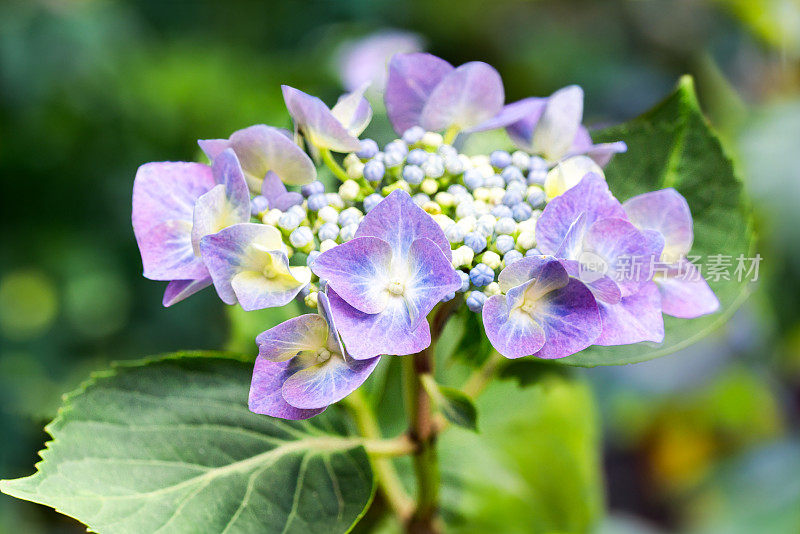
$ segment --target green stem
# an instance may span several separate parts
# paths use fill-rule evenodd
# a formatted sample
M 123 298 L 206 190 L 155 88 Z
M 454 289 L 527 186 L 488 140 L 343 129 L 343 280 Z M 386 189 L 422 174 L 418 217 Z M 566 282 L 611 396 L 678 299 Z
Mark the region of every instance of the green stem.
M 403 486 L 391 458 L 377 454 L 374 445 L 372 449 L 366 448 L 371 455 L 371 461 L 381 493 L 399 520 L 404 523 L 408 521 L 411 516 L 414 507 L 413 502 Z M 352 414 L 361 435 L 370 440 L 380 440 L 381 434 L 374 412 L 360 390 L 357 390 L 346 398 L 346 403 Z M 403 454 L 410 454 L 415 450 L 416 444 L 406 436 L 401 436 L 395 445 L 388 448 L 394 452 L 398 452 L 402 450 Z
M 325 148 L 326 149 L 320 149 L 320 154 L 324 163 L 333 173 L 340 181 L 344 182 L 350 179 L 347 173 L 339 164 L 334 158 L 332 154 L 329 149 Z

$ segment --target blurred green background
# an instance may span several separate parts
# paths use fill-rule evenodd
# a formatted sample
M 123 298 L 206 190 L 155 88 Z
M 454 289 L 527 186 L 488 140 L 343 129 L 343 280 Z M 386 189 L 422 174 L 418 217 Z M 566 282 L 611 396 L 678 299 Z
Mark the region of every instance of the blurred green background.
M 581 491 L 541 474 L 543 459 L 558 460 L 581 476 L 602 469 L 605 502 L 583 504 L 591 510 L 607 509 L 601 532 L 800 533 L 800 163 L 800 4 L 797 0 L 611 1 L 344 0 L 291 2 L 120 0 L 5 0 L 0 5 L 0 383 L 0 479 L 28 475 L 47 436 L 41 427 L 54 416 L 61 395 L 110 361 L 181 349 L 231 347 L 253 353 L 252 339 L 209 289 L 170 309 L 160 307 L 162 284 L 145 280 L 130 225 L 130 194 L 136 167 L 147 161 L 196 159 L 198 138 L 223 137 L 254 122 L 288 126 L 279 86 L 285 82 L 331 101 L 343 90 L 342 67 L 348 43 L 376 32 L 410 31 L 424 48 L 456 64 L 475 59 L 491 62 L 503 76 L 509 101 L 578 82 L 586 91 L 586 122 L 599 126 L 632 118 L 665 96 L 682 73 L 694 74 L 703 107 L 738 164 L 756 208 L 763 260 L 757 291 L 726 328 L 686 351 L 642 365 L 577 372 L 578 382 L 549 378 L 524 393 L 531 413 L 503 414 L 502 400 L 519 388 L 506 380 L 481 400 L 484 435 L 494 449 L 507 451 L 503 466 L 486 459 L 478 438 L 456 431 L 443 443 L 445 468 L 469 473 L 478 485 L 467 500 L 470 513 L 450 518 L 453 526 L 471 532 L 548 532 L 548 517 L 574 513 L 564 502 L 586 500 Z M 81 532 L 81 525 L 46 508 L 0 496 L 0 532 Z M 598 465 L 570 456 L 601 439 L 604 451 Z M 481 492 L 480 477 L 503 484 L 510 493 Z M 377 120 L 370 133 L 383 143 L 389 139 L 384 121 Z M 544 435 L 565 432 L 558 443 L 540 443 Z M 249 319 L 252 328 L 267 329 L 257 315 Z

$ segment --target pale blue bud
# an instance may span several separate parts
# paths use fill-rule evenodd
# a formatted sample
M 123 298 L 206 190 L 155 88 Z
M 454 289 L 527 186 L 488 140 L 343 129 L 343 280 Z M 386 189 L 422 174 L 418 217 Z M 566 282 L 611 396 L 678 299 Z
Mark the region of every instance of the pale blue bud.
M 302 219 L 295 213 L 290 212 L 286 212 L 279 217 L 278 226 L 282 229 L 288 231 L 293 230 L 299 226 Z
M 485 181 L 481 173 L 476 169 L 469 169 L 464 172 L 463 178 L 465 186 L 470 190 L 474 190 L 478 188 L 483 186 Z
M 385 146 L 384 153 L 387 154 L 391 152 L 395 152 L 400 153 L 404 158 L 408 153 L 408 147 L 406 143 L 401 139 L 395 139 L 389 143 Z
M 542 254 L 537 248 L 533 248 L 526 251 L 525 253 L 525 257 L 537 255 L 535 256 L 542 255 Z
M 490 155 L 490 164 L 496 168 L 504 168 L 511 164 L 511 157 L 509 153 L 505 151 L 499 150 L 495 150 Z
M 518 203 L 512 207 L 513 217 L 517 222 L 521 222 L 529 219 L 532 215 L 532 209 L 530 205 L 526 203 Z
M 406 165 L 403 169 L 403 179 L 407 182 L 412 185 L 419 185 L 424 178 L 424 173 L 421 168 L 416 165 Z
M 499 218 L 495 226 L 495 232 L 498 234 L 504 234 L 509 235 L 514 233 L 516 229 L 516 223 L 510 215 Z
M 320 241 L 329 240 L 335 240 L 339 233 L 340 229 L 337 223 L 329 222 L 322 225 L 319 229 L 317 233 L 318 237 Z
M 402 140 L 409 145 L 412 145 L 420 141 L 425 133 L 425 130 L 420 126 L 413 126 L 405 131 L 402 136 Z
M 465 236 L 465 233 L 462 228 L 455 224 L 451 224 L 444 232 L 446 237 L 451 244 L 459 243 L 463 241 Z
M 510 235 L 499 235 L 496 239 L 495 246 L 500 253 L 504 254 L 515 248 L 515 242 L 514 238 Z
M 307 205 L 309 210 L 314 211 L 318 211 L 324 207 L 328 205 L 328 200 L 326 194 L 322 193 L 317 193 L 311 195 L 308 199 Z
M 297 248 L 301 248 L 305 246 L 313 240 L 313 234 L 310 228 L 306 226 L 300 226 L 291 232 L 289 239 L 291 245 Z
M 494 217 L 498 218 L 503 218 L 512 217 L 512 209 L 508 206 L 502 204 L 495 206 L 491 209 L 491 213 Z
M 412 165 L 419 166 L 423 164 L 429 157 L 429 153 L 422 149 L 418 148 L 410 151 L 407 156 L 406 159 L 407 164 Z
M 363 204 L 365 211 L 368 212 L 372 210 L 376 206 L 384 199 L 379 193 L 374 193 L 369 195 L 364 199 Z
M 511 190 L 513 191 L 507 191 L 504 195 L 502 199 L 503 204 L 507 206 L 511 207 L 515 206 L 523 201 L 523 195 L 517 191 Z
M 405 154 L 395 150 L 396 151 L 388 151 L 384 153 L 384 163 L 386 167 L 394 167 L 399 165 L 403 163 L 405 156 Z
M 464 238 L 465 245 L 471 248 L 476 254 L 482 252 L 486 247 L 487 243 L 485 235 L 479 231 L 469 232 Z
M 376 182 L 380 181 L 383 177 L 385 172 L 385 168 L 384 163 L 374 160 L 369 160 L 365 165 L 363 171 L 363 175 L 366 180 L 370 182 Z
M 257 217 L 261 214 L 269 209 L 269 203 L 267 199 L 263 196 L 260 195 L 253 198 L 250 205 L 251 210 L 251 214 L 253 217 Z
M 538 207 L 542 205 L 546 201 L 546 196 L 543 190 L 537 189 L 529 194 L 526 199 L 529 204 L 534 207 Z
M 501 188 L 505 187 L 505 180 L 499 175 L 495 174 L 495 175 L 488 177 L 484 182 L 484 187 L 494 187 Z
M 512 264 L 517 261 L 523 257 L 522 253 L 517 250 L 510 250 L 503 255 L 503 261 L 506 267 Z
M 320 194 L 325 192 L 325 187 L 323 183 L 317 180 L 305 185 L 301 186 L 301 192 L 303 196 L 307 198 L 315 194 Z
M 372 139 L 367 138 L 360 141 L 360 147 L 356 154 L 360 159 L 371 159 L 379 152 L 379 148 L 377 142 Z
M 472 291 L 466 299 L 466 303 L 469 310 L 475 313 L 481 312 L 484 304 L 487 298 L 485 294 L 479 291 Z
M 483 287 L 494 281 L 494 271 L 487 265 L 483 263 L 479 263 L 470 270 L 469 276 L 472 284 L 477 287 Z
M 339 234 L 342 242 L 345 242 L 353 239 L 355 233 L 358 227 L 358 224 L 349 224 L 349 225 L 342 227 Z
M 461 280 L 461 287 L 457 290 L 460 292 L 465 292 L 469 290 L 470 284 L 470 279 L 469 274 L 461 270 L 456 271 Z
M 308 255 L 306 260 L 306 264 L 307 266 L 311 266 L 311 265 L 321 253 L 322 252 L 320 252 L 316 250 L 312 250 Z
M 520 182 L 525 183 L 525 178 L 522 172 L 517 167 L 513 166 L 509 166 L 504 168 L 501 175 L 506 183 L 509 184 L 513 182 Z

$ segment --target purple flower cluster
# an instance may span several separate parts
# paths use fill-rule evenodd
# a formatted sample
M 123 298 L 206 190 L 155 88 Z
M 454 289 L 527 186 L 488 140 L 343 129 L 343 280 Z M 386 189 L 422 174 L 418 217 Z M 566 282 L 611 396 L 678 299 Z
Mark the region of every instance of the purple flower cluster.
M 222 139 L 198 141 L 212 165 L 181 162 L 148 163 L 139 168 L 134 185 L 132 222 L 147 279 L 169 281 L 163 303 L 167 307 L 212 284 L 223 302 L 254 310 L 284 305 L 297 298 L 318 312 L 295 317 L 260 334 L 249 407 L 256 412 L 289 419 L 310 418 L 354 391 L 372 372 L 381 356 L 415 354 L 431 345 L 428 316 L 435 306 L 462 293 L 468 310 L 482 314 L 487 337 L 505 357 L 562 358 L 591 346 L 663 340 L 663 313 L 687 319 L 716 311 L 719 302 L 701 277 L 676 276 L 695 268 L 685 259 L 692 245 L 692 220 L 686 201 L 672 189 L 645 194 L 621 204 L 610 194 L 601 169 L 614 154 L 626 150 L 623 142 L 594 145 L 582 121 L 583 95 L 579 87 L 567 87 L 546 98 L 533 97 L 505 105 L 501 76 L 486 63 L 474 62 L 457 67 L 426 53 L 396 54 L 390 62 L 385 91 L 386 112 L 400 137 L 381 147 L 372 139 L 359 139 L 373 116 L 363 84 L 329 108 L 322 100 L 285 85 L 282 91 L 295 132 L 264 125 L 251 126 Z M 470 133 L 504 127 L 517 149 L 476 156 L 459 153 L 457 140 Z M 341 182 L 334 191 L 318 180 L 315 162 L 323 162 Z M 346 154 L 339 162 L 332 153 Z

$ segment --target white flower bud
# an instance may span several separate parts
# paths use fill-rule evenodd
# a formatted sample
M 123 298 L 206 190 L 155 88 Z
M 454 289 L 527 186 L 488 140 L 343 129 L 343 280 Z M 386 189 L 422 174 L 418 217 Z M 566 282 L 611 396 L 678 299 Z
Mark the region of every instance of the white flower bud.
M 335 208 L 331 206 L 326 206 L 319 210 L 317 215 L 321 219 L 326 222 L 337 222 L 339 214 Z
M 457 218 L 460 219 L 474 215 L 475 210 L 473 205 L 472 198 L 468 201 L 463 201 L 459 203 L 456 207 L 456 211 L 455 213 Z
M 432 148 L 436 148 L 443 144 L 443 138 L 441 134 L 434 132 L 426 132 L 423 136 L 420 142 L 424 146 Z
M 496 205 L 502 203 L 502 200 L 505 194 L 505 190 L 501 188 L 495 188 L 497 187 L 489 189 L 489 198 L 488 200 L 491 204 Z
M 473 165 L 470 157 L 464 154 L 460 154 L 459 153 L 458 158 L 460 161 L 462 169 L 462 172 L 473 168 Z
M 339 194 L 344 201 L 352 201 L 356 199 L 359 193 L 360 188 L 357 182 L 353 180 L 346 180 L 339 188 Z
M 474 168 L 481 166 L 490 166 L 490 160 L 489 156 L 485 155 L 475 155 L 470 157 L 471 162 Z
M 484 294 L 489 297 L 501 294 L 501 290 L 498 282 L 492 282 L 483 288 Z
M 326 193 L 326 197 L 328 205 L 338 210 L 343 209 L 345 204 L 341 196 L 337 193 Z
M 308 294 L 304 299 L 306 306 L 313 309 L 317 308 L 318 304 L 318 292 L 314 291 Z
M 517 223 L 517 227 L 516 229 L 520 234 L 525 233 L 535 234 L 535 220 L 532 218 L 527 220 Z
M 430 196 L 435 194 L 438 190 L 438 184 L 436 180 L 428 178 L 430 179 L 424 179 L 420 186 L 421 191 Z
M 517 238 L 516 242 L 518 247 L 524 250 L 529 250 L 535 247 L 536 244 L 535 235 L 533 232 L 521 232 Z
M 490 196 L 490 189 L 483 187 L 479 187 L 474 190 L 473 195 L 476 200 L 480 200 L 485 201 L 489 200 Z
M 440 205 L 433 201 L 428 201 L 423 203 L 422 208 L 424 211 L 431 215 L 441 214 L 442 210 Z
M 447 228 L 455 223 L 451 218 L 444 214 L 437 214 L 432 216 L 437 225 L 444 231 Z
M 361 163 L 360 158 L 355 154 L 357 153 L 351 153 L 346 156 L 345 157 L 343 161 L 345 168 L 347 168 L 357 163 Z
M 518 168 L 522 171 L 528 170 L 530 161 L 530 155 L 522 151 L 515 151 L 511 156 L 511 161 L 514 166 Z
M 283 215 L 283 211 L 276 209 L 271 209 L 262 215 L 262 223 L 273 226 L 277 226 L 281 216 Z
M 481 258 L 481 262 L 493 269 L 498 269 L 501 264 L 501 257 L 496 253 L 491 251 L 487 251 L 483 253 Z
M 450 207 L 454 205 L 456 200 L 454 196 L 450 193 L 446 192 L 440 192 L 436 194 L 434 200 L 443 207 Z
M 474 256 L 474 252 L 469 246 L 463 245 L 452 251 L 452 264 L 454 268 L 465 267 L 470 266 L 473 260 Z
M 477 223 L 477 219 L 472 215 L 461 218 L 455 223 L 463 230 L 465 234 L 472 232 L 474 230 Z
M 483 214 L 477 221 L 476 227 L 479 232 L 488 237 L 494 233 L 494 229 L 496 222 L 496 218 L 490 214 Z
M 333 240 L 328 239 L 323 241 L 320 245 L 320 252 L 325 252 L 337 246 L 337 243 Z
M 356 162 L 346 168 L 346 172 L 349 177 L 353 179 L 358 179 L 363 177 L 364 164 L 359 161 Z

